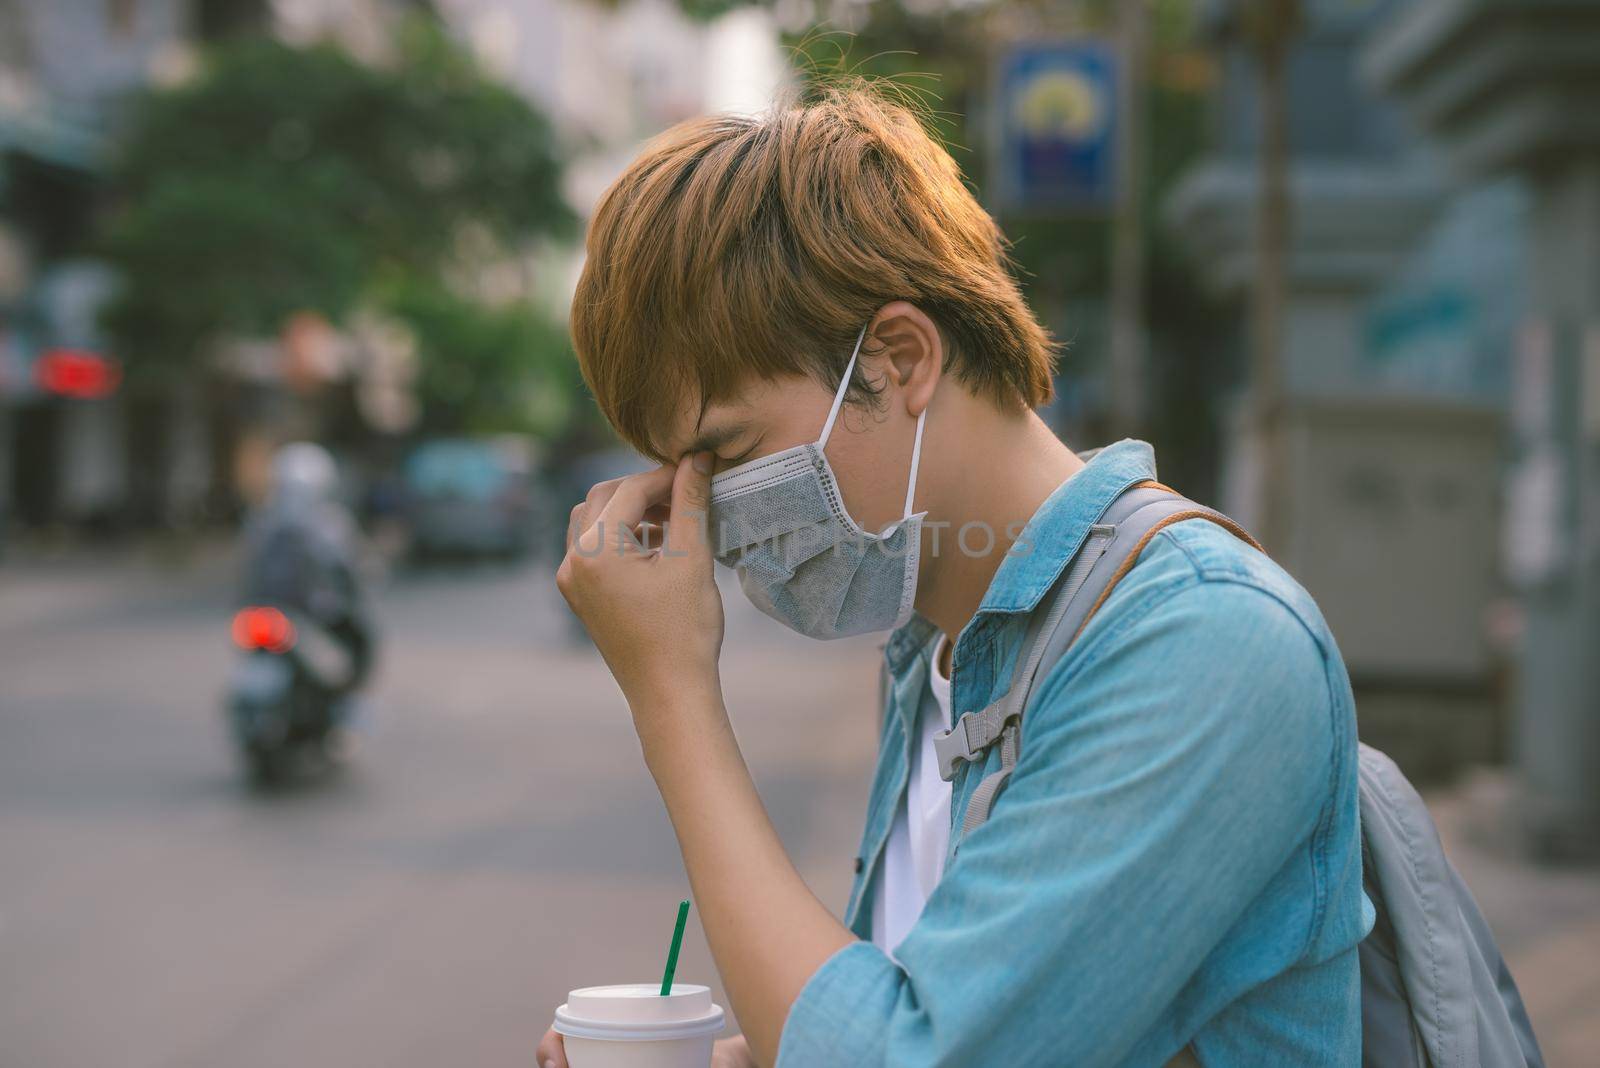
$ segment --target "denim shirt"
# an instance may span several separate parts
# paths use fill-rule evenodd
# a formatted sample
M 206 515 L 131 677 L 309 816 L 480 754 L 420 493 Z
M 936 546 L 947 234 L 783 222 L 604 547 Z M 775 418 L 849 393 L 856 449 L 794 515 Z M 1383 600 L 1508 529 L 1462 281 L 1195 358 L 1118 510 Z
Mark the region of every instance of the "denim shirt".
M 872 891 L 893 817 L 905 789 L 913 724 L 936 635 L 928 620 L 915 616 L 886 643 L 890 682 L 879 753 L 846 921 L 859 940 L 834 953 L 806 983 L 786 1018 L 778 1066 L 1161 1065 L 1188 1046 L 1204 1065 L 1360 1065 L 1359 942 L 1371 927 L 1373 912 L 1362 891 L 1353 703 L 1345 667 L 1309 594 L 1267 557 L 1206 520 L 1186 520 L 1157 533 L 1061 661 L 1038 683 L 1024 719 L 1020 760 L 987 821 L 962 839 L 959 829 L 973 789 L 1000 761 L 996 745 L 981 765 L 962 764 L 953 785 L 951 851 L 921 917 L 891 958 L 870 942 Z M 1143 442 L 1123 441 L 1101 450 L 1038 508 L 952 651 L 952 715 L 984 707 L 1006 691 L 1028 617 L 1100 515 L 1125 487 L 1156 476 L 1153 453 Z

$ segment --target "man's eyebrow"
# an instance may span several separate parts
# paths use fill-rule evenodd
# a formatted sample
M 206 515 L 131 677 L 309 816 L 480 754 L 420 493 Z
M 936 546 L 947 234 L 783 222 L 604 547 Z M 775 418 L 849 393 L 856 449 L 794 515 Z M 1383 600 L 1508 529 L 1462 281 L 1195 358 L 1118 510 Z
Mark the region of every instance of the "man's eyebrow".
M 702 432 L 683 450 L 683 454 L 690 454 L 705 451 L 714 451 L 743 434 L 748 427 L 748 423 L 740 423 Z

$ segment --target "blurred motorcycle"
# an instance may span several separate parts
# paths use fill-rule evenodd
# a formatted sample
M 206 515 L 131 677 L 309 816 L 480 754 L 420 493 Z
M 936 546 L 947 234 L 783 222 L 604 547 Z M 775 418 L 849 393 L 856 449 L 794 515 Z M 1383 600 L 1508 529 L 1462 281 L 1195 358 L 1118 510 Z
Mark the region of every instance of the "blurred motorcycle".
M 249 525 L 242 604 L 232 619 L 231 634 L 240 654 L 229 682 L 226 703 L 232 732 L 249 777 L 262 785 L 279 780 L 305 754 L 317 754 L 327 764 L 343 757 L 347 729 L 359 704 L 359 691 L 370 670 L 374 640 L 357 567 L 358 546 L 353 522 L 337 500 L 338 474 L 332 458 L 319 445 L 298 443 L 284 446 L 274 458 L 272 495 Z
M 251 782 L 263 785 L 279 782 L 302 756 L 315 756 L 326 762 L 337 762 L 343 755 L 343 731 L 351 717 L 352 685 L 357 667 L 348 639 L 306 615 L 270 605 L 252 605 L 241 608 L 232 619 L 231 635 L 240 653 L 229 680 L 227 704 L 234 739 Z

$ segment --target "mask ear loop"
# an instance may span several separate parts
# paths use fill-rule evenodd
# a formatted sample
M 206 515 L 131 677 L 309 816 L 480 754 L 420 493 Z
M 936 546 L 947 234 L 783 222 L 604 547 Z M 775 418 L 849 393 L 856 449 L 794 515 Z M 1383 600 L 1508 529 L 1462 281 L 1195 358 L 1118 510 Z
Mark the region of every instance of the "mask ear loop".
M 856 361 L 868 327 L 864 325 L 859 335 L 854 349 L 844 370 L 842 378 L 817 444 L 819 448 L 825 446 L 842 406 Z
M 911 458 L 908 484 L 903 513 L 902 522 L 911 516 L 913 506 L 919 466 L 924 424 L 927 413 L 927 406 L 917 416 L 913 450 Z

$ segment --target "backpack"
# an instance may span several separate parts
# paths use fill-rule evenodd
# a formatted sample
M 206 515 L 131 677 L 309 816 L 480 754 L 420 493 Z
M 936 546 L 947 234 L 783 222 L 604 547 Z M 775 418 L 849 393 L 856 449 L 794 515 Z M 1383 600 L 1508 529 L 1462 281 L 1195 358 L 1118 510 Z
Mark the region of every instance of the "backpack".
M 1543 1068 L 1543 1060 L 1517 987 L 1470 892 L 1445 855 L 1434 824 L 1420 796 L 1387 755 L 1361 743 L 1358 767 L 1364 889 L 1378 916 L 1374 927 L 1358 948 L 1361 974 L 1363 1065 L 1372 1068 Z M 1151 480 L 1127 488 L 1104 512 L 1032 616 L 1008 691 L 988 707 L 962 715 L 951 728 L 936 734 L 935 749 L 942 775 L 949 781 L 958 762 L 975 760 L 994 743 L 1001 744 L 1001 766 L 982 780 L 969 801 L 960 836 L 984 823 L 1018 760 L 1023 713 L 1034 682 L 1057 663 L 1156 533 L 1172 523 L 1199 517 L 1218 524 L 1259 550 L 1261 546 L 1233 521 Z M 1178 1061 L 1194 1063 L 1187 1049 Z

